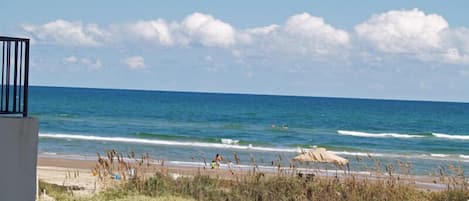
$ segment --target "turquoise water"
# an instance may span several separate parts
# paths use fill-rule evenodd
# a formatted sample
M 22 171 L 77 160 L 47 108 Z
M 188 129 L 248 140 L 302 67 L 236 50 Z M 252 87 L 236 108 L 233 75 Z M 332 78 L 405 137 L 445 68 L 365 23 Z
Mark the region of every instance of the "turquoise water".
M 440 165 L 455 163 L 468 170 L 469 160 L 469 103 L 459 103 L 378 100 L 306 97 L 225 94 L 149 91 L 38 87 L 30 87 L 30 115 L 40 118 L 40 137 L 39 150 L 41 154 L 78 155 L 95 155 L 109 149 L 147 153 L 159 159 L 198 162 L 205 160 L 211 160 L 216 153 L 220 153 L 229 159 L 235 153 L 239 155 L 242 163 L 251 163 L 251 154 L 255 156 L 257 164 L 268 165 L 280 156 L 285 164 L 300 150 L 317 146 L 324 147 L 350 159 L 352 168 L 363 171 L 363 164 L 356 162 L 357 155 L 366 158 L 370 155 L 383 161 L 383 164 L 397 160 L 412 162 L 415 173 L 427 173 Z

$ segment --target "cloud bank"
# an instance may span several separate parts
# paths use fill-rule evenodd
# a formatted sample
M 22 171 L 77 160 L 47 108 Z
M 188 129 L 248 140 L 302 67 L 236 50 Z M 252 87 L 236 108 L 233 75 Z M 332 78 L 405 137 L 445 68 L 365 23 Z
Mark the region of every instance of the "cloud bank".
M 294 55 L 314 59 L 332 60 L 351 55 L 352 59 L 363 59 L 361 55 L 367 55 L 367 59 L 374 58 L 373 62 L 380 62 L 388 56 L 396 56 L 423 62 L 436 62 L 465 65 L 469 65 L 469 29 L 462 27 L 452 28 L 442 15 L 434 14 L 428 14 L 418 9 L 410 10 L 394 10 L 373 15 L 365 21 L 356 25 L 353 30 L 346 30 L 335 27 L 322 18 L 308 13 L 301 13 L 290 16 L 282 23 L 241 29 L 211 15 L 197 12 L 189 15 L 178 21 L 168 21 L 161 18 L 153 20 L 143 20 L 132 22 L 111 24 L 106 26 L 101 26 L 91 23 L 73 22 L 60 19 L 40 25 L 26 25 L 22 26 L 23 31 L 39 44 L 46 44 L 81 47 L 98 47 L 116 44 L 138 43 L 146 45 L 178 48 L 182 47 L 197 46 L 226 49 L 232 51 L 234 56 L 241 57 L 248 55 L 249 51 L 261 54 Z M 132 68 L 141 68 L 145 66 L 142 57 L 132 57 L 134 62 L 125 62 Z M 133 63 L 139 65 L 129 65 Z

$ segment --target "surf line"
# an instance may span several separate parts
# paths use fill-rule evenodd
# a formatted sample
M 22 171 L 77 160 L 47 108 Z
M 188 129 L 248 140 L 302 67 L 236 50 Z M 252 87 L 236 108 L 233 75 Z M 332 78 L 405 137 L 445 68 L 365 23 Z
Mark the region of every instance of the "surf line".
M 179 146 L 201 147 L 212 148 L 221 148 L 230 149 L 247 150 L 251 150 L 271 152 L 282 152 L 297 153 L 302 151 L 298 148 L 282 148 L 264 147 L 252 146 L 251 144 L 247 145 L 243 145 L 223 143 L 216 143 L 194 142 L 183 142 L 177 141 L 141 139 L 134 138 L 116 137 L 89 136 L 85 135 L 59 134 L 39 134 L 39 138 L 63 139 L 72 140 L 95 141 L 101 141 L 123 143 L 145 144 L 156 145 Z

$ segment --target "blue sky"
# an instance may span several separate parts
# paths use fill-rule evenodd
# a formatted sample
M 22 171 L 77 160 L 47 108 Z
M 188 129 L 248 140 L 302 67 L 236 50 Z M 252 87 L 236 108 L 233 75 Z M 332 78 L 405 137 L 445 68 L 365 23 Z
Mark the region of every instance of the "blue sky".
M 457 101 L 469 102 L 469 19 L 466 11 L 469 6 L 467 1 L 454 1 L 450 3 L 439 1 L 265 1 L 141 1 L 137 3 L 129 1 L 12 1 L 0 0 L 0 7 L 4 8 L 0 14 L 0 35 L 24 36 L 32 38 L 31 84 L 36 85 L 190 91 L 293 95 Z

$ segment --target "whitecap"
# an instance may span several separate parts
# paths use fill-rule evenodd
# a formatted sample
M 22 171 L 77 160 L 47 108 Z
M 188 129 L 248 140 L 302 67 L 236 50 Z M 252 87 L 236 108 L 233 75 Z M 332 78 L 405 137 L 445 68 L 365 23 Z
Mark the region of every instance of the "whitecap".
M 460 158 L 469 159 L 469 155 L 465 155 L 461 154 L 459 156 Z
M 337 133 L 343 135 L 354 136 L 359 137 L 363 137 L 382 138 L 421 138 L 426 136 L 420 135 L 401 134 L 395 133 L 370 133 L 355 131 L 338 130 Z
M 239 144 L 239 140 L 228 139 L 222 138 L 221 141 L 222 144 Z
M 248 146 L 235 144 L 212 143 L 198 142 L 176 141 L 163 140 L 149 139 L 129 138 L 123 137 L 112 137 L 94 136 L 86 135 L 64 134 L 56 134 L 42 133 L 38 135 L 41 138 L 48 138 L 70 140 L 79 140 L 90 141 L 109 142 L 128 143 L 141 144 L 160 145 L 177 146 L 184 146 L 197 147 L 216 148 L 235 149 L 244 150 L 250 150 L 272 152 L 286 152 L 297 153 L 297 148 L 286 148 L 266 147 L 262 147 L 254 146 L 250 144 Z
M 450 156 L 447 154 L 437 154 L 431 153 L 430 156 L 433 157 L 440 157 L 444 158 Z
M 454 139 L 461 140 L 469 140 L 469 135 L 451 135 L 439 133 L 432 133 L 432 135 L 438 138 Z

